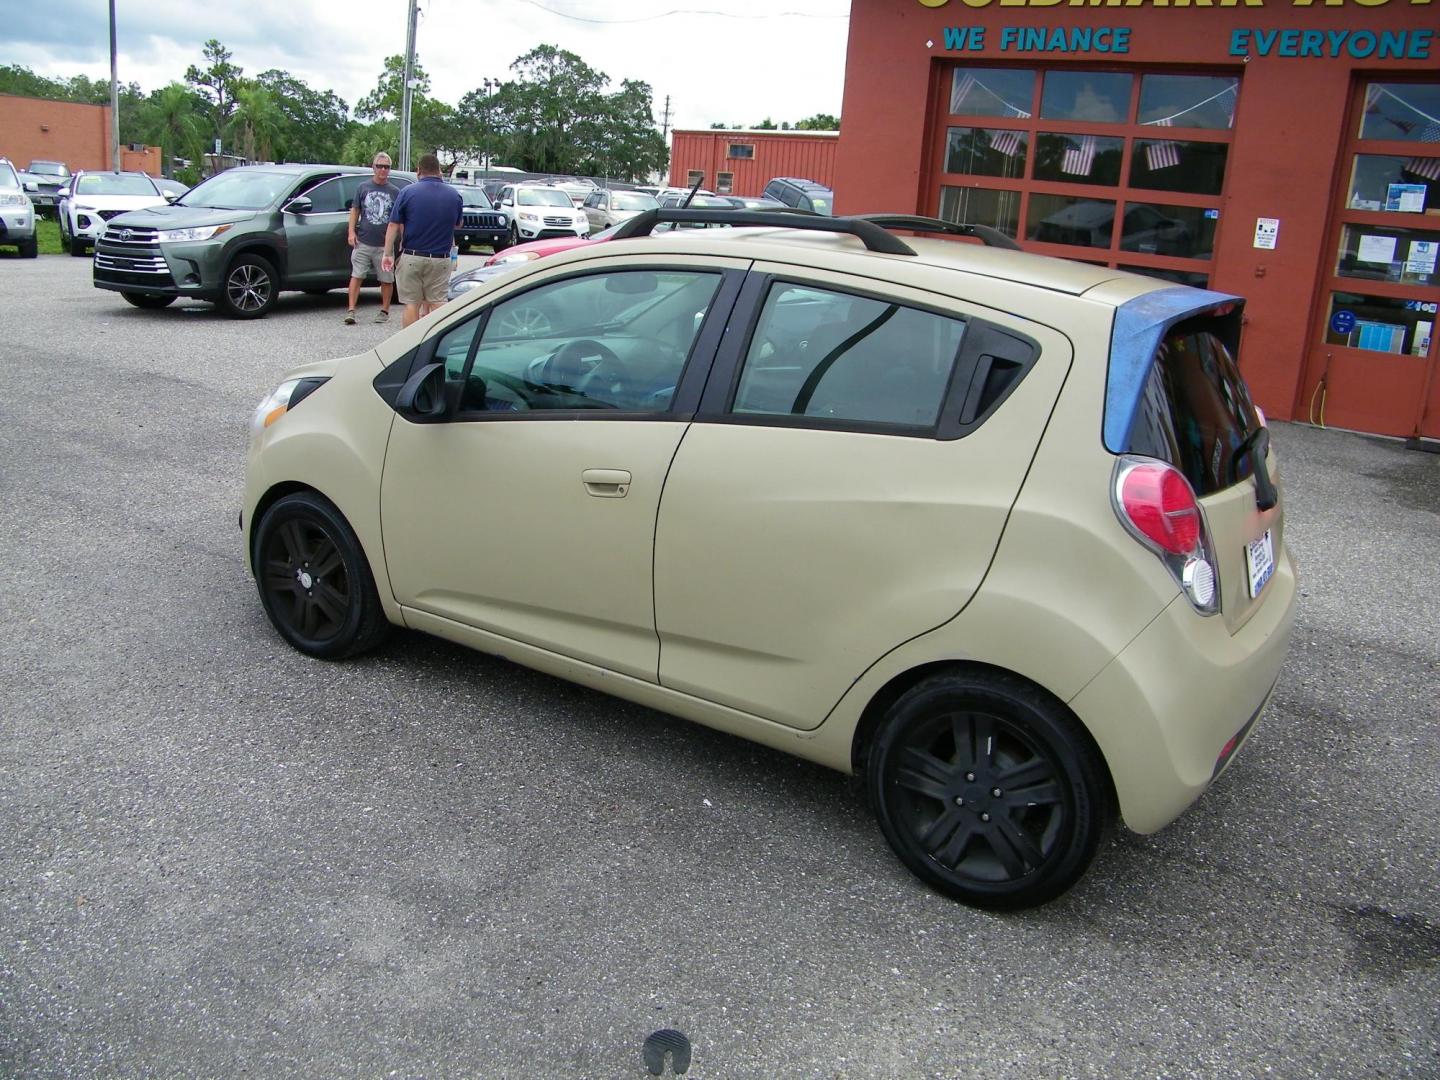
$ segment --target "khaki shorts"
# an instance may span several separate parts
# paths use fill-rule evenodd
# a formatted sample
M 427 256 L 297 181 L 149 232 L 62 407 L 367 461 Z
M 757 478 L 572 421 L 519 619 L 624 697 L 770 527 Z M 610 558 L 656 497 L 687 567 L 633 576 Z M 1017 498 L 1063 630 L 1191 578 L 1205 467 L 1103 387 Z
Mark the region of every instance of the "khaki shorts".
M 376 276 L 381 283 L 392 283 L 395 279 L 394 273 L 381 270 L 383 252 L 383 245 L 368 245 L 357 243 L 352 251 L 351 266 L 351 277 L 363 280 L 372 273 Z
M 451 272 L 451 263 L 448 256 L 434 258 L 402 254 L 396 271 L 397 297 L 402 304 L 440 304 L 446 301 Z

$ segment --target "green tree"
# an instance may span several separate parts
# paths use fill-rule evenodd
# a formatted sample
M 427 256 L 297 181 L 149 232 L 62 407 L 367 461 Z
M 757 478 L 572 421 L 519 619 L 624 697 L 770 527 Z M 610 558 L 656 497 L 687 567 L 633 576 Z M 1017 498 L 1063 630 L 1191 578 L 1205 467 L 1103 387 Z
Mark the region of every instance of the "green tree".
M 162 147 L 163 172 L 173 176 L 173 158 L 180 157 L 195 161 L 199 159 L 204 143 L 204 114 L 207 102 L 188 86 L 178 82 L 172 82 L 150 94 L 140 109 L 140 127 L 145 142 Z
M 377 120 L 369 125 L 352 122 L 344 139 L 338 160 L 339 164 L 370 165 L 377 152 L 383 151 L 397 159 L 399 151 L 399 120 Z
M 257 82 L 243 79 L 234 88 L 234 110 L 230 121 L 231 142 L 245 158 L 255 161 L 261 160 L 270 161 L 283 156 L 281 150 L 288 126 L 288 119 L 269 90 Z
M 285 117 L 283 145 L 286 160 L 308 162 L 336 162 L 340 160 L 350 124 L 346 102 L 331 91 L 316 91 L 301 80 L 284 71 L 271 68 L 257 76 L 256 82 L 267 90 Z
M 400 119 L 403 103 L 404 59 L 403 55 L 391 55 L 384 60 L 384 68 L 376 88 L 357 103 L 355 112 L 358 117 L 369 120 L 386 119 Z M 417 102 L 428 98 L 431 80 L 417 61 L 412 67 L 412 112 Z
M 225 129 L 236 107 L 235 92 L 243 76 L 243 69 L 229 62 L 233 54 L 214 38 L 207 40 L 203 48 L 203 55 L 209 66 L 202 69 L 192 63 L 185 72 L 185 80 L 199 91 L 210 104 L 211 127 L 216 138 L 223 138 Z
M 801 120 L 795 123 L 794 130 L 828 131 L 838 131 L 840 127 L 840 118 L 834 114 L 818 113 L 810 117 Z

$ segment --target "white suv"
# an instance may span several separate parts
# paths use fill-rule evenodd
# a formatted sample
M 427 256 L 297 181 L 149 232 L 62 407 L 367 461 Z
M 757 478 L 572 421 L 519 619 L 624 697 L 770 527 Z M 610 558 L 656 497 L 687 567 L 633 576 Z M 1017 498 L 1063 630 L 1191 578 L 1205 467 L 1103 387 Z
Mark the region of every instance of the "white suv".
M 56 205 L 62 244 L 76 257 L 83 257 L 104 231 L 108 220 L 128 212 L 166 205 L 175 198 L 162 192 L 147 174 L 134 172 L 81 171 L 74 174 L 57 195 Z
M 512 245 L 535 240 L 572 236 L 589 237 L 590 225 L 584 211 L 576 208 L 569 195 L 562 188 L 528 184 L 507 184 L 500 191 L 496 207 L 505 216 Z
M 6 158 L 0 158 L 0 245 L 11 244 L 18 246 L 20 257 L 36 258 L 38 251 L 35 229 L 35 214 L 34 209 L 12 164 Z

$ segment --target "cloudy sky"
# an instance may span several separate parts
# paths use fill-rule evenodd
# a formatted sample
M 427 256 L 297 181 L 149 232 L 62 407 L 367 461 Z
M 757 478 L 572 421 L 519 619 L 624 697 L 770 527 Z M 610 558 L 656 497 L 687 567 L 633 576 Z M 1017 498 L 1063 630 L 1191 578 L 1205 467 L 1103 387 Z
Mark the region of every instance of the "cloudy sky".
M 818 112 L 840 113 L 849 0 L 421 0 L 416 54 L 432 80 L 432 95 L 451 104 L 488 77 L 508 79 L 511 62 L 540 43 L 566 48 L 610 77 L 613 90 L 624 77 L 647 81 L 654 91 L 657 121 L 667 93 L 671 99 L 671 127 L 706 127 L 712 122 L 752 124 L 766 118 L 794 121 Z M 116 0 L 120 80 L 137 82 L 147 92 L 182 77 L 189 63 L 200 63 L 203 41 L 217 37 L 233 54 L 232 60 L 251 75 L 270 68 L 285 69 L 317 89 L 331 89 L 352 106 L 377 84 L 385 56 L 404 52 L 408 0 Z M 8 7 L 0 44 L 0 65 L 19 64 L 51 78 L 78 74 L 109 79 L 107 0 L 28 0 Z

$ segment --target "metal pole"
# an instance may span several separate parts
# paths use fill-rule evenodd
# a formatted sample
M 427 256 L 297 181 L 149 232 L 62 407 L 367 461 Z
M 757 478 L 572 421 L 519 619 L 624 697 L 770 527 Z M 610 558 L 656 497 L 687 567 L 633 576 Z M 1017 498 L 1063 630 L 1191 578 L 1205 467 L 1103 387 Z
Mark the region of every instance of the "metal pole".
M 418 18 L 418 0 L 410 0 L 407 24 L 407 41 L 403 77 L 401 121 L 400 170 L 410 171 L 410 160 L 412 93 L 411 83 L 414 64 L 416 29 Z
M 117 172 L 121 170 L 119 135 L 117 60 L 115 0 L 109 0 L 111 87 L 110 97 L 111 101 L 111 155 L 112 169 Z

